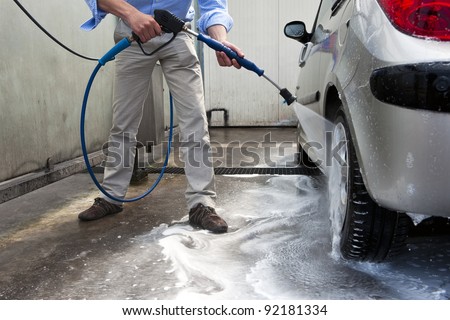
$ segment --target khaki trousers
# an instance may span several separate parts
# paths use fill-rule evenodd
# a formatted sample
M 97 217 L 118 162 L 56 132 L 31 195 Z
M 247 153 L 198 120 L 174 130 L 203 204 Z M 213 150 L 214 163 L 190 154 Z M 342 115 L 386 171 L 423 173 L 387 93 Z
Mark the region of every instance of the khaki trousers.
M 198 202 L 214 208 L 216 195 L 214 181 L 214 171 L 212 164 L 210 140 L 204 101 L 203 85 L 200 66 L 196 53 L 193 38 L 181 31 L 172 42 L 151 56 L 145 56 L 135 42 L 117 56 L 115 61 L 116 65 L 113 100 L 113 125 L 110 131 L 109 144 L 113 148 L 116 155 L 119 151 L 121 161 L 105 167 L 104 177 L 102 185 L 107 192 L 118 198 L 125 198 L 132 174 L 135 154 L 136 136 L 142 118 L 144 102 L 147 97 L 148 90 L 151 85 L 151 74 L 158 60 L 173 98 L 179 122 L 182 160 L 185 164 L 185 171 L 188 185 L 185 194 L 188 208 L 193 208 Z M 146 51 L 151 52 L 171 39 L 173 34 L 169 33 L 153 39 L 144 45 Z M 124 23 L 120 21 L 114 34 L 116 42 L 129 35 L 131 31 Z M 108 198 L 102 194 L 103 199 L 114 203 L 120 204 Z M 169 202 L 172 195 L 167 194 Z

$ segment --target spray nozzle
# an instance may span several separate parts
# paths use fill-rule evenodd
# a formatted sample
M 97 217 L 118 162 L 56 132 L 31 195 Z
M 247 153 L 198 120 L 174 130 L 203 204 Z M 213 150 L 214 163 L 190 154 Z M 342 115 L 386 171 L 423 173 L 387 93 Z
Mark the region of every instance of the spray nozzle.
M 288 105 L 289 105 L 296 101 L 296 97 L 291 94 L 286 88 L 280 90 L 280 94 L 285 100 Z

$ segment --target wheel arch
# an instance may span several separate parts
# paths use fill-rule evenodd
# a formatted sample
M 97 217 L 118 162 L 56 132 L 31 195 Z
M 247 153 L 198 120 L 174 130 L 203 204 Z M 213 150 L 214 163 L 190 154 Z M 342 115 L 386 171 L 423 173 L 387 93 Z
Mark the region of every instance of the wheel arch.
M 360 153 L 359 143 L 353 124 L 351 115 L 345 99 L 346 98 L 342 99 L 344 93 L 340 93 L 337 87 L 334 83 L 330 82 L 327 87 L 325 92 L 324 99 L 323 111 L 324 117 L 329 121 L 333 123 L 338 111 L 342 105 L 342 110 L 347 121 L 348 128 L 350 132 L 350 139 L 352 140 L 352 144 L 354 145 L 356 157 L 360 166 L 361 173 L 364 184 L 367 186 L 369 185 L 367 179 L 364 168 L 364 164 Z M 368 187 L 367 189 L 372 199 L 374 199 L 373 195 L 370 189 Z
M 329 84 L 327 87 L 324 97 L 324 115 L 327 120 L 332 121 L 333 121 L 336 114 L 336 113 L 342 104 L 342 102 L 339 96 L 339 92 L 334 84 Z

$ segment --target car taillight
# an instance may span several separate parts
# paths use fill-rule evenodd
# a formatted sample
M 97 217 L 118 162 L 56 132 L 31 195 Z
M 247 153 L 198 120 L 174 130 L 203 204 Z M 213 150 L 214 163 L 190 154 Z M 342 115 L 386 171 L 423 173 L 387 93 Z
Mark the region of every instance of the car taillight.
M 405 33 L 413 36 L 430 38 L 445 41 L 450 41 L 450 0 L 442 0 L 438 1 L 434 0 L 378 0 L 380 5 L 390 20 L 396 28 Z

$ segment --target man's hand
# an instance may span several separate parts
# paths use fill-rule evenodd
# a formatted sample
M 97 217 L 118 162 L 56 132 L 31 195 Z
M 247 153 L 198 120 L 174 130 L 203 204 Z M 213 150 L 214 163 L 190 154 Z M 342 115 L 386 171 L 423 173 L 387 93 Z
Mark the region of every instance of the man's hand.
M 162 32 L 160 25 L 156 21 L 151 15 L 144 14 L 138 11 L 137 11 L 132 14 L 128 16 L 127 20 L 125 20 L 135 34 L 139 37 L 140 41 L 144 43 L 148 41 L 157 36 L 160 36 Z
M 214 25 L 210 27 L 207 30 L 210 37 L 220 42 L 224 45 L 228 47 L 237 53 L 239 57 L 244 57 L 244 54 L 241 49 L 226 40 L 227 33 L 225 27 L 221 25 Z M 220 66 L 224 66 L 229 67 L 233 66 L 238 69 L 242 68 L 235 59 L 231 59 L 223 52 L 216 51 L 217 60 Z
M 154 19 L 151 15 L 144 14 L 131 5 L 125 1 L 121 0 L 98 0 L 98 4 L 99 8 L 120 18 L 126 22 L 132 30 L 140 39 L 144 43 L 157 36 L 161 35 L 161 27 Z

